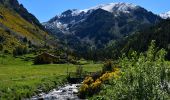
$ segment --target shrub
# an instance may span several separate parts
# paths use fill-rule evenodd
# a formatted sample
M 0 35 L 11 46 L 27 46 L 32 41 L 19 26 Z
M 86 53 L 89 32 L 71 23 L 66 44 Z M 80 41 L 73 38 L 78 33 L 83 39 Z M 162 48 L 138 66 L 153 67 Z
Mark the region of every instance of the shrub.
M 98 71 L 94 73 L 90 76 L 95 80 L 98 79 L 101 75 L 102 77 L 102 71 Z
M 0 51 L 4 50 L 3 49 L 3 45 L 1 43 L 0 45 Z
M 56 59 L 53 59 L 53 63 L 56 64 L 63 64 L 68 63 L 65 59 L 61 59 L 60 58 Z
M 107 72 L 105 73 L 99 77 L 95 80 L 94 81 L 93 77 L 86 77 L 84 81 L 83 82 L 82 86 L 80 87 L 79 94 L 80 99 L 81 98 L 85 98 L 87 96 L 91 96 L 96 93 L 100 91 L 100 90 L 103 82 L 104 83 L 108 81 L 113 77 L 116 77 L 117 79 L 117 77 L 120 72 L 121 71 L 117 69 L 116 68 L 114 72 L 109 72 L 111 73 Z
M 79 90 L 79 97 L 81 98 L 85 98 L 86 96 L 87 95 L 88 95 L 89 86 L 86 84 L 82 84 Z
M 24 43 L 27 43 L 28 41 L 26 37 L 24 37 L 23 40 Z
M 81 98 L 85 98 L 86 96 L 90 96 L 99 91 L 102 83 L 98 78 L 95 82 L 92 81 L 94 80 L 90 77 L 85 80 L 87 81 L 84 81 L 79 90 L 79 97 Z
M 27 46 L 19 45 L 21 46 L 17 46 L 13 51 L 13 56 L 20 56 L 28 53 L 28 50 Z
M 93 93 L 98 92 L 100 89 L 102 82 L 98 79 L 93 83 L 91 84 L 91 88 Z
M 86 77 L 84 81 L 83 80 L 83 84 L 88 84 L 89 85 L 93 83 L 94 81 L 92 77 Z
M 116 100 L 168 100 L 170 99 L 169 95 L 170 93 L 170 89 L 168 86 L 168 85 L 170 81 L 169 75 L 170 71 L 169 66 L 164 59 L 166 53 L 165 50 L 162 49 L 158 51 L 155 46 L 155 44 L 153 40 L 151 44 L 151 45 L 146 53 L 141 53 L 137 58 L 135 53 L 134 51 L 131 57 L 131 58 L 124 57 L 121 59 L 120 60 L 120 64 L 122 67 L 123 73 L 122 71 L 121 77 L 117 79 L 118 80 L 113 79 L 109 81 L 109 84 L 105 84 L 105 86 L 100 93 L 101 98 L 102 96 L 109 97 L 109 99 Z M 92 98 L 94 99 L 98 98 L 96 97 Z
M 69 62 L 73 64 L 77 64 L 78 62 L 74 59 L 76 58 L 72 56 L 68 56 L 68 60 L 67 58 L 68 62 Z
M 7 54 L 10 52 L 8 50 L 4 50 L 4 53 Z
M 37 56 L 34 60 L 34 64 L 51 64 L 53 61 L 53 59 L 45 56 L 43 55 L 39 56 Z
M 103 74 L 99 79 L 103 82 L 107 81 L 107 79 L 108 81 L 110 77 L 110 73 L 106 72 L 108 73 Z
M 81 93 L 82 92 L 86 92 L 89 86 L 87 84 L 83 84 L 80 88 Z
M 109 60 L 105 62 L 102 70 L 104 72 L 112 71 L 113 69 L 113 62 L 110 60 Z

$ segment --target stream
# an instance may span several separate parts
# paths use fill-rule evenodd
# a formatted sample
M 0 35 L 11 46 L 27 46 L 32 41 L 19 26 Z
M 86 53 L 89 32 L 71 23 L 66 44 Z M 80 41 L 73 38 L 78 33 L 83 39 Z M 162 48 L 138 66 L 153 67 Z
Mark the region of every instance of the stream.
M 54 89 L 50 91 L 50 92 L 46 94 L 47 93 L 42 93 L 36 96 L 34 96 L 30 99 L 28 100 L 80 100 L 77 95 L 78 91 L 78 89 L 80 86 L 80 84 L 68 84 L 64 86 L 59 88 L 60 89 Z

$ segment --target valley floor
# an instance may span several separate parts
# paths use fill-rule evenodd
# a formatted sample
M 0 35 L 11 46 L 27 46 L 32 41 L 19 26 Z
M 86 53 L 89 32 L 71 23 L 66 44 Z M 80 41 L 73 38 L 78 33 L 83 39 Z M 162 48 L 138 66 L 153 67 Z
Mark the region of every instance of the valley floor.
M 37 94 L 38 92 L 45 91 L 49 91 L 49 90 L 65 83 L 66 81 L 67 69 L 67 67 L 69 72 L 75 72 L 76 70 L 76 66 L 78 65 L 66 64 L 59 64 L 39 65 L 33 65 L 31 61 L 28 60 L 28 59 L 30 55 L 28 57 L 26 56 L 18 58 L 8 57 L 10 56 L 1 57 L 0 60 L 0 99 L 18 99 L 30 97 L 33 95 Z M 101 70 L 101 64 L 97 64 L 90 63 L 83 65 L 84 72 L 85 71 L 89 71 L 91 72 Z

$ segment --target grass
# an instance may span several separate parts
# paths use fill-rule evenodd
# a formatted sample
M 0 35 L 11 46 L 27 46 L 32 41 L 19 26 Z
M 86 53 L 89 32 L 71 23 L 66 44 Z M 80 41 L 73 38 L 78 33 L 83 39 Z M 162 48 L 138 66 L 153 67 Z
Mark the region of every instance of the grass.
M 58 85 L 64 84 L 66 81 L 67 67 L 70 72 L 74 72 L 76 69 L 76 65 L 68 64 L 59 64 L 39 65 L 33 65 L 31 61 L 24 61 L 25 58 L 29 58 L 27 57 L 23 57 L 15 58 L 8 56 L 4 56 L 6 57 L 0 57 L 0 98 L 3 99 L 19 99 L 29 97 L 36 94 L 38 92 L 37 90 L 49 91 L 50 89 L 54 88 Z M 89 72 L 101 70 L 101 64 L 97 64 L 90 63 L 83 66 L 84 71 L 91 71 Z

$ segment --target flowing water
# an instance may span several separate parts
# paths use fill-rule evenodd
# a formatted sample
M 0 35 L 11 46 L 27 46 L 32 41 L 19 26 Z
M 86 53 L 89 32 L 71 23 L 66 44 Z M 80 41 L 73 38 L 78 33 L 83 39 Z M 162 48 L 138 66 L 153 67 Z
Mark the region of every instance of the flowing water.
M 54 89 L 48 93 L 46 94 L 47 93 L 42 93 L 36 96 L 34 96 L 30 99 L 28 100 L 80 100 L 77 95 L 78 91 L 78 89 L 80 86 L 80 84 L 68 84 L 58 89 Z

